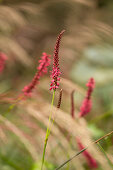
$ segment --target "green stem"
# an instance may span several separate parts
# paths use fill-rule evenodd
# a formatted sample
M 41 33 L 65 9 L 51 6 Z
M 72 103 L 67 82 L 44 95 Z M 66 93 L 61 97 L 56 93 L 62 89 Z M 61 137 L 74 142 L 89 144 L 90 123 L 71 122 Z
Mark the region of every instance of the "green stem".
M 53 93 L 51 105 L 51 111 L 49 116 L 49 120 L 48 127 L 47 127 L 45 141 L 44 146 L 42 159 L 41 170 L 43 169 L 43 167 L 45 156 L 46 148 L 48 140 L 50 133 L 50 125 L 52 117 L 52 110 L 54 102 L 55 93 L 55 89 L 53 92 Z
M 75 158 L 76 157 L 87 149 L 87 147 L 83 149 L 73 156 L 62 164 L 57 168 L 54 170 L 59 170 L 60 169 L 65 165 Z
M 111 131 L 111 132 L 103 136 L 97 140 L 93 142 L 88 146 L 77 153 L 69 159 L 62 164 L 57 168 L 54 170 L 59 170 L 60 169 L 72 160 L 80 154 L 86 150 L 87 150 L 87 149 L 90 145 L 98 143 L 98 142 L 107 137 L 111 135 L 112 133 L 113 135 L 113 131 Z
M 103 153 L 108 162 L 111 167 L 112 169 L 113 167 L 113 165 L 111 161 L 108 157 L 106 153 L 102 147 L 99 142 L 97 143 L 99 147 Z

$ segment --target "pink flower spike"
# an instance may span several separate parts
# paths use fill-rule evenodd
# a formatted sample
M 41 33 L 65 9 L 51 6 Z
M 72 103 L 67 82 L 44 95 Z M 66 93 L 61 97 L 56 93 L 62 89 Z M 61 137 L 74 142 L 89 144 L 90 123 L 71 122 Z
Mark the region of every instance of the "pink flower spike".
M 55 90 L 59 87 L 59 85 L 58 81 L 60 81 L 60 76 L 61 74 L 59 66 L 59 55 L 58 57 L 59 51 L 60 43 L 62 36 L 65 31 L 64 29 L 63 32 L 62 30 L 58 37 L 56 43 L 54 52 L 53 67 L 51 72 L 51 76 L 52 80 L 50 86 L 51 86 L 50 89 L 51 91 L 52 89 Z
M 91 88 L 94 89 L 95 87 L 95 82 L 93 78 L 90 78 L 89 82 L 86 84 L 86 86 Z
M 88 90 L 85 98 L 80 109 L 79 117 L 85 116 L 87 114 L 91 111 L 92 105 L 91 97 L 93 90 L 95 87 L 95 82 L 93 78 L 90 78 L 89 82 L 85 85 L 88 87 Z
M 98 165 L 96 161 L 92 156 L 86 149 L 83 153 L 82 151 L 82 153 L 86 159 L 90 168 L 92 169 L 93 168 L 98 168 Z M 77 143 L 80 150 L 84 149 L 85 148 L 81 142 L 80 139 L 77 138 Z
M 2 73 L 5 67 L 5 62 L 8 58 L 7 57 L 4 53 L 0 52 L 0 73 Z
M 23 90 L 21 91 L 23 92 L 25 96 L 30 97 L 32 93 L 33 90 L 39 82 L 40 78 L 43 74 L 47 73 L 47 68 L 50 64 L 50 55 L 48 55 L 45 53 L 44 52 L 40 60 L 39 61 L 39 66 L 37 67 L 37 71 L 32 81 L 29 85 L 25 86 Z

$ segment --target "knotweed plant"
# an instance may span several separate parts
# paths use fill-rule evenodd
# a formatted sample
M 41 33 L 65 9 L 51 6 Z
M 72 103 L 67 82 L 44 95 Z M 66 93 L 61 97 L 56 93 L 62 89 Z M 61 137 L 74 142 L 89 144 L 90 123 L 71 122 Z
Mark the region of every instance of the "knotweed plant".
M 80 108 L 79 118 L 84 116 L 88 114 L 91 110 L 92 106 L 92 102 L 91 97 L 93 91 L 95 87 L 95 82 L 94 78 L 90 78 L 87 84 L 86 85 L 88 88 L 85 99 L 84 99 L 82 104 Z M 71 115 L 73 119 L 75 118 L 74 107 L 74 91 L 75 91 L 74 89 L 71 93 Z
M 91 97 L 93 90 L 95 87 L 95 82 L 93 78 L 90 78 L 89 82 L 85 85 L 88 87 L 88 90 L 85 98 L 80 109 L 79 117 L 82 117 L 89 113 L 91 111 L 92 105 Z
M 29 85 L 25 86 L 23 90 L 22 90 L 25 96 L 31 96 L 32 92 L 35 88 L 38 83 L 39 83 L 40 79 L 40 78 L 42 75 L 47 73 L 47 68 L 50 64 L 50 55 L 48 55 L 44 52 L 42 55 L 41 59 L 39 61 L 39 66 L 37 67 L 37 71 L 33 79 Z
M 90 112 L 92 107 L 92 98 L 91 100 L 92 93 L 95 87 L 95 82 L 94 78 L 90 78 L 87 84 L 86 85 L 88 89 L 87 90 L 85 98 L 80 108 L 79 119 L 75 122 L 77 125 L 75 129 L 77 133 L 73 135 L 76 142 L 80 151 L 70 158 L 57 168 L 56 169 L 56 170 L 60 169 L 65 165 L 68 163 L 77 156 L 82 153 L 84 157 L 87 161 L 87 164 L 91 170 L 93 168 L 98 168 L 99 164 L 99 160 L 94 158 L 89 151 L 87 151 L 88 147 L 93 144 L 96 144 L 101 140 L 109 136 L 109 135 L 113 134 L 113 131 L 93 142 L 89 145 L 85 147 L 84 146 L 81 141 L 83 140 L 74 136 L 78 133 L 79 135 L 80 131 L 78 125 L 79 127 L 79 120 Z M 59 54 L 60 42 L 65 30 L 63 30 L 59 35 L 56 41 L 53 58 L 53 64 L 51 74 L 51 79 L 50 88 L 49 90 L 53 92 L 51 106 L 51 110 L 49 116 L 48 126 L 47 127 L 45 139 L 43 151 L 41 165 L 41 170 L 43 170 L 43 165 L 44 165 L 46 149 L 49 136 L 52 129 L 52 126 L 54 122 L 53 112 L 53 108 L 56 90 L 60 87 L 60 83 L 59 85 L 61 73 L 59 65 Z M 32 96 L 32 94 L 36 87 L 39 83 L 42 76 L 47 73 L 48 67 L 50 64 L 50 55 L 43 53 L 40 60 L 39 59 L 39 64 L 37 68 L 36 74 L 34 76 L 32 80 L 28 85 L 23 88 L 22 93 L 19 97 L 17 95 L 17 101 L 19 101 L 23 98 L 27 98 Z M 26 147 L 35 160 L 37 159 L 37 155 L 35 149 L 33 149 L 32 145 L 29 144 L 23 134 L 12 124 L 5 118 L 1 115 L 0 120 L 2 120 L 2 122 L 6 122 L 7 127 L 9 128 L 19 137 Z M 75 113 L 74 100 L 74 89 L 71 94 L 71 116 L 73 120 L 72 121 L 73 128 L 74 126 L 74 119 L 76 119 Z M 4 53 L 0 52 L 0 73 L 2 73 L 5 67 L 7 57 Z M 59 97 L 58 102 L 56 109 L 59 109 L 61 104 L 62 96 L 62 89 L 60 89 Z M 103 152 L 107 159 L 111 167 L 113 166 L 103 149 L 100 145 L 99 146 Z M 70 140 L 72 136 L 70 132 L 67 139 L 71 146 L 71 142 Z M 16 104 L 14 104 L 9 107 L 9 111 L 12 110 L 15 105 Z M 62 127 L 66 130 L 69 131 L 65 128 L 64 127 L 65 123 L 68 129 L 68 127 L 65 120 L 64 123 Z M 63 113 L 61 112 L 59 120 L 61 119 L 61 113 L 66 118 L 65 112 Z M 70 121 L 68 116 L 67 118 L 69 119 L 63 119 L 66 120 L 71 124 L 71 118 Z M 29 114 L 36 118 L 35 115 L 35 111 L 34 114 Z M 42 118 L 38 120 L 42 122 L 43 116 Z M 61 123 L 60 120 L 58 125 L 58 127 Z M 98 160 L 98 164 L 96 160 L 96 159 Z M 67 146 L 66 144 L 66 148 L 67 150 Z M 33 169 L 31 170 L 35 170 L 37 169 Z M 33 109 L 29 110 L 32 111 L 32 110 Z M 37 119 L 39 118 L 38 116 Z
M 99 142 L 103 139 L 111 135 L 112 133 L 113 135 L 113 131 L 103 136 L 97 140 L 91 143 L 86 147 L 85 148 L 81 141 L 78 137 L 76 137 L 76 141 L 79 149 L 80 151 L 78 152 L 63 163 L 58 167 L 54 170 L 58 170 L 60 169 L 70 162 L 71 161 L 76 157 L 82 153 L 84 157 L 87 161 L 87 163 L 90 169 L 95 169 L 93 168 L 97 169 L 99 166 L 95 158 L 91 155 L 89 151 L 87 151 L 88 148 L 94 144 L 98 144 L 106 158 L 111 168 L 112 167 L 113 169 L 113 165 L 111 161 L 106 154 L 104 150 L 100 145 Z M 80 109 L 81 111 L 79 115 L 79 117 L 78 122 L 79 120 L 82 116 L 84 116 L 90 112 L 92 106 L 91 101 L 91 97 L 93 90 L 95 86 L 95 82 L 93 78 L 90 78 L 90 79 L 86 85 L 88 87 L 87 94 L 84 100 Z M 75 117 L 74 100 L 74 91 L 75 91 L 74 89 L 71 93 L 71 116 L 73 120 Z M 70 137 L 68 140 L 69 141 Z
M 86 96 L 84 100 L 80 109 L 81 111 L 79 114 L 79 118 L 83 116 L 84 116 L 90 112 L 92 104 L 91 103 L 91 95 L 95 86 L 95 82 L 93 78 L 90 78 L 90 79 L 86 85 L 88 88 Z M 96 161 L 92 156 L 86 149 L 83 153 L 83 154 L 86 159 L 88 163 L 89 168 L 98 168 L 98 165 Z M 71 115 L 73 119 L 75 118 L 74 109 L 74 89 L 71 93 Z M 80 150 L 83 150 L 85 148 L 81 142 L 79 138 L 76 138 L 77 143 Z
M 64 29 L 59 35 L 56 41 L 54 52 L 53 61 L 53 67 L 51 72 L 51 76 L 50 77 L 52 78 L 50 86 L 50 90 L 53 90 L 53 93 L 51 105 L 51 111 L 49 117 L 49 121 L 46 133 L 45 141 L 44 146 L 42 160 L 41 170 L 43 169 L 43 167 L 45 156 L 46 149 L 47 143 L 50 133 L 50 124 L 54 122 L 54 119 L 53 122 L 51 122 L 52 118 L 52 109 L 54 102 L 56 88 L 57 89 L 59 88 L 59 84 L 60 78 L 61 73 L 59 65 L 59 53 L 60 43 L 62 36 L 65 31 Z M 58 109 L 60 106 L 61 101 L 58 104 Z M 60 94 L 60 98 L 61 100 L 61 95 Z M 62 95 L 62 92 L 61 93 Z
M 50 64 L 51 60 L 50 57 L 52 56 L 47 54 L 48 53 L 43 52 L 41 58 L 38 62 L 39 62 L 39 66 L 37 67 L 37 71 L 34 77 L 30 83 L 26 86 L 23 89 L 21 94 L 15 98 L 14 102 L 13 104 L 9 106 L 8 111 L 8 112 L 12 110 L 19 101 L 21 101 L 21 100 L 32 96 L 32 93 L 34 89 L 35 89 L 37 84 L 40 82 L 40 78 L 45 74 L 47 73 L 47 69 Z M 4 63 L 6 59 L 7 59 L 5 55 L 0 53 L 0 63 L 2 63 L 1 70 L 4 68 Z

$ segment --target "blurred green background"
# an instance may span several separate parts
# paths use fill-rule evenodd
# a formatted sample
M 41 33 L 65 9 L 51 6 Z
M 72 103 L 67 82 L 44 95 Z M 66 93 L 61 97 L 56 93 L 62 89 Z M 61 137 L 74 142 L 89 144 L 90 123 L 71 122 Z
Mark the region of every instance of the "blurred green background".
M 0 51 L 4 52 L 8 57 L 8 58 L 4 72 L 0 76 L 0 113 L 2 117 L 0 119 L 0 144 L 1 148 L 0 155 L 0 170 L 39 170 L 43 143 L 38 151 L 37 144 L 41 142 L 40 136 L 42 134 L 42 141 L 44 141 L 45 130 L 45 126 L 41 120 L 36 120 L 27 115 L 27 107 L 37 103 L 37 110 L 40 111 L 40 98 L 43 98 L 45 103 L 51 103 L 51 95 L 48 89 L 50 81 L 49 74 L 43 78 L 32 99 L 18 104 L 10 111 L 8 109 L 11 104 L 13 99 L 19 95 L 24 86 L 30 82 L 34 76 L 39 59 L 43 52 L 53 55 L 56 38 L 62 29 L 66 30 L 65 34 L 63 37 L 60 48 L 60 66 L 62 73 L 62 77 L 81 89 L 79 94 L 79 90 L 75 90 L 75 114 L 77 115 L 78 112 L 85 93 L 80 93 L 86 89 L 85 85 L 90 77 L 94 77 L 96 84 L 93 96 L 93 107 L 91 113 L 85 117 L 84 121 L 86 121 L 88 130 L 91 132 L 91 138 L 96 139 L 113 130 L 113 51 L 113 0 L 108 0 L 46 0 L 0 0 Z M 63 99 L 62 104 L 62 110 L 70 114 L 70 94 L 74 86 L 70 87 L 69 90 L 65 91 L 65 86 L 62 85 L 66 98 Z M 59 165 L 65 159 L 58 160 L 52 159 L 52 152 L 56 152 L 53 145 L 53 149 L 49 154 L 50 158 L 45 164 L 46 169 L 53 169 Z M 108 154 L 111 154 L 113 159 L 113 136 L 102 142 L 102 145 Z M 78 165 L 74 164 L 74 160 L 71 167 L 65 167 L 71 170 L 76 169 L 88 169 L 87 164 L 82 160 L 84 164 Z M 33 149 L 39 156 L 37 163 L 32 159 L 26 148 L 31 148 L 31 153 Z M 35 134 L 36 132 L 41 133 L 33 138 L 32 134 Z M 7 120 L 14 125 L 7 125 Z M 25 146 L 20 142 L 16 136 L 18 136 L 20 141 L 22 140 Z M 61 152 L 66 153 L 65 149 Z M 101 170 L 101 166 L 97 169 Z

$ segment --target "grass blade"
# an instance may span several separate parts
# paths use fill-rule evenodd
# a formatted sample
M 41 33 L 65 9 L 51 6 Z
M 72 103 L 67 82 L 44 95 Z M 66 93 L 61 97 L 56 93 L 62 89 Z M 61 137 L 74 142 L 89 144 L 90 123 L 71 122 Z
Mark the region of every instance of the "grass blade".
M 113 165 L 111 161 L 108 157 L 106 153 L 98 141 L 97 145 L 98 145 L 100 149 L 103 153 L 109 164 L 112 169 L 113 169 Z
M 57 168 L 54 170 L 59 170 L 60 169 L 65 165 L 72 160 L 77 156 L 83 152 L 87 149 L 87 147 L 83 149 L 76 154 L 66 161 L 61 165 Z

